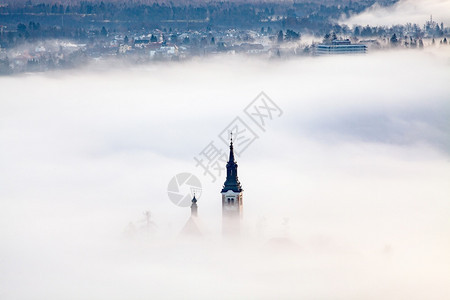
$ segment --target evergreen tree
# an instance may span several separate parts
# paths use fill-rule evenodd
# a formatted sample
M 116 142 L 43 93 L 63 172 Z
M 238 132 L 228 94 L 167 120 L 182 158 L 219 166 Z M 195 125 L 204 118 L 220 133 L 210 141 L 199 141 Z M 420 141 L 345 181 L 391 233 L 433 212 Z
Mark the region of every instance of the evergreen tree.
M 278 43 L 282 43 L 284 39 L 283 32 L 284 31 L 280 30 L 277 37 L 277 41 Z
M 300 39 L 300 34 L 292 30 L 290 30 L 288 29 L 286 33 L 286 40 L 296 41 Z
M 398 40 L 396 35 L 395 33 L 391 36 L 390 41 L 391 45 L 396 46 L 397 46 L 398 42 Z
M 105 27 L 103 26 L 101 30 L 101 35 L 103 36 L 107 36 L 108 34 L 108 33 Z
M 323 43 L 328 44 L 330 44 L 332 42 L 333 38 L 331 34 L 329 33 L 325 34 L 325 35 L 323 39 Z
M 17 31 L 20 33 L 24 33 L 26 30 L 26 25 L 22 23 L 19 23 L 17 26 Z

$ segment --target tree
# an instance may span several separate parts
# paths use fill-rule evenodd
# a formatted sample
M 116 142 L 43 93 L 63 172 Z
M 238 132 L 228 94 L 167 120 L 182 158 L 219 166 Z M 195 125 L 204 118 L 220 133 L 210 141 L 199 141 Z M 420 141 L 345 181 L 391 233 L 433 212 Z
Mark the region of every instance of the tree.
M 372 34 L 372 30 L 370 26 L 368 24 L 367 26 L 363 28 L 361 32 L 361 36 L 371 36 Z
M 443 35 L 443 30 L 440 29 L 439 24 L 436 24 L 435 31 L 436 35 L 440 37 L 444 36 Z
M 398 40 L 396 35 L 395 33 L 391 36 L 390 41 L 391 45 L 396 46 L 397 46 L 398 42 Z
M 217 49 L 219 51 L 226 51 L 227 49 L 226 44 L 223 42 L 218 42 Z
M 6 58 L 3 60 L 0 59 L 0 75 L 7 75 L 12 73 L 12 68 L 11 70 L 9 59 L 7 55 Z
M 22 23 L 19 23 L 17 26 L 17 31 L 20 33 L 24 33 L 26 30 L 26 25 Z
M 144 227 L 148 234 L 149 233 L 153 233 L 154 229 L 155 229 L 156 225 L 152 220 L 152 213 L 149 211 L 145 211 L 144 213 L 145 221 L 144 219 L 145 224 Z
M 288 29 L 286 33 L 286 40 L 296 41 L 300 39 L 300 34 L 292 30 L 290 30 Z
M 36 26 L 35 22 L 31 21 L 30 21 L 28 26 L 29 30 L 36 30 Z
M 157 37 L 156 36 L 152 34 L 150 40 L 150 42 L 155 43 L 153 42 L 157 42 Z
M 108 35 L 108 33 L 105 27 L 103 26 L 101 30 L 101 35 L 106 36 Z
M 10 30 L 7 34 L 7 39 L 9 44 L 14 44 L 15 40 L 15 36 L 13 32 L 11 31 Z
M 282 43 L 284 39 L 283 32 L 284 31 L 280 30 L 277 37 L 277 41 L 278 43 Z
M 327 33 L 327 35 L 326 33 L 323 39 L 323 43 L 330 44 L 332 41 L 337 39 L 337 37 L 335 33 L 329 34 L 331 33 Z
M 129 39 L 128 36 L 125 36 L 124 40 L 124 44 L 128 44 L 129 43 Z

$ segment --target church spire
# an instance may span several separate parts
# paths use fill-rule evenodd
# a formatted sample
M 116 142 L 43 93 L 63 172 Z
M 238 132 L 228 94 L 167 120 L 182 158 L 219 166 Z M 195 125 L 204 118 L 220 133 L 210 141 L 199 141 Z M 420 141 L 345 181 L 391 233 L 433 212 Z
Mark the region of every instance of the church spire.
M 229 160 L 227 166 L 232 162 L 233 163 L 235 163 L 234 155 L 233 146 L 233 142 L 232 133 L 229 135 L 231 135 L 230 144 L 230 149 Z
M 190 201 L 192 202 L 191 209 L 191 216 L 196 217 L 197 217 L 197 211 L 198 207 L 197 204 L 197 200 L 195 196 L 195 192 L 194 195 L 194 196 L 192 200 Z
M 231 132 L 230 151 L 229 158 L 228 162 L 226 166 L 227 170 L 227 175 L 226 180 L 223 187 L 222 192 L 228 192 L 226 191 L 231 190 L 234 192 L 241 192 L 242 190 L 240 183 L 238 179 L 237 170 L 238 165 L 237 164 L 234 157 L 234 153 L 233 144 L 232 134 Z

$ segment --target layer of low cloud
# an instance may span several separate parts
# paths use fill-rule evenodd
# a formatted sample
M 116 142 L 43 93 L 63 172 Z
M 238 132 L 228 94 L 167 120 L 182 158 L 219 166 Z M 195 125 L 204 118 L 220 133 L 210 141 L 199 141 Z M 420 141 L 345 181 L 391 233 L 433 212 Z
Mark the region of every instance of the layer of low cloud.
M 401 0 L 392 6 L 384 7 L 376 4 L 359 14 L 352 16 L 347 19 L 342 19 L 341 22 L 350 25 L 359 25 L 384 26 L 401 25 L 409 23 L 423 24 L 430 19 L 431 14 L 436 22 L 443 22 L 447 27 L 450 23 L 450 0 Z
M 360 56 L 305 58 L 270 61 L 227 56 L 187 62 L 95 71 L 88 69 L 0 78 L 2 97 L 0 101 L 0 240 L 0 296 L 6 299 L 138 299 L 159 298 L 210 299 L 249 298 L 398 299 L 444 299 L 450 295 L 448 284 L 450 253 L 449 189 L 449 60 L 448 51 L 443 47 L 439 49 L 387 51 Z M 238 159 L 240 179 L 244 187 L 245 235 L 241 244 L 230 244 L 220 238 L 221 213 L 220 192 L 223 176 L 213 183 L 195 164 L 193 158 L 213 139 L 226 151 L 226 145 L 218 143 L 217 135 L 238 115 L 260 136 Z M 167 198 L 167 183 L 179 172 L 192 172 L 201 179 L 204 189 L 199 202 L 199 215 L 210 233 L 205 241 L 193 244 L 177 238 L 189 215 L 189 209 L 177 207 Z M 260 130 L 243 114 L 243 109 L 263 89 L 285 112 L 269 124 L 265 133 Z M 150 209 L 155 226 L 153 236 L 139 230 L 145 225 L 142 213 Z M 132 237 L 123 234 L 131 221 L 139 232 Z

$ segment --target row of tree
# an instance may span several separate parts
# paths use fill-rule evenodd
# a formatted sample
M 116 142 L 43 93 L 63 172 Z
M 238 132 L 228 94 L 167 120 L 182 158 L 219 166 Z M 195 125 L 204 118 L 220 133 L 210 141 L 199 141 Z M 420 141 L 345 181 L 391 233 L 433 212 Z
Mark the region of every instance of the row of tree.
M 358 13 L 373 4 L 376 0 L 352 1 L 336 0 L 327 5 L 317 1 L 292 3 L 275 1 L 271 3 L 267 2 L 246 3 L 242 2 L 199 2 L 187 5 L 174 2 L 167 4 L 162 3 L 144 4 L 140 1 L 109 2 L 83 1 L 74 4 L 67 2 L 51 4 L 47 3 L 34 4 L 30 2 L 26 4 L 21 3 L 0 6 L 0 13 L 2 17 L 2 23 L 14 22 L 16 25 L 18 20 L 22 23 L 31 16 L 39 16 L 41 25 L 52 25 L 64 16 L 66 26 L 70 26 L 75 20 L 77 24 L 92 24 L 92 22 L 111 21 L 111 26 L 119 26 L 124 23 L 128 26 L 147 24 L 159 24 L 169 21 L 200 23 L 203 27 L 213 26 L 257 28 L 267 23 L 273 23 L 281 25 L 285 28 L 310 28 L 314 30 L 343 16 Z M 387 4 L 395 2 L 397 0 L 382 0 Z

